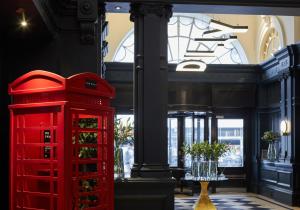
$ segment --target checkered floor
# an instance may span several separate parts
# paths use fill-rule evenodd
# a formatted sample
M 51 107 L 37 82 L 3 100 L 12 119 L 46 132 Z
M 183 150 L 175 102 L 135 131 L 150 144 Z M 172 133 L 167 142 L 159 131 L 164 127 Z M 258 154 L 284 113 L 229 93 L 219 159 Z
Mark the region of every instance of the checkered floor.
M 286 208 L 286 207 L 282 205 L 278 205 L 272 202 L 253 196 L 245 195 L 241 196 L 227 195 L 222 196 L 218 195 L 219 196 L 211 196 L 211 199 L 214 204 L 217 208 L 219 210 L 240 210 L 244 209 L 261 210 L 290 210 L 290 208 Z M 199 197 L 195 196 L 193 197 L 189 197 L 175 198 L 175 210 L 192 210 L 195 203 L 198 198 Z

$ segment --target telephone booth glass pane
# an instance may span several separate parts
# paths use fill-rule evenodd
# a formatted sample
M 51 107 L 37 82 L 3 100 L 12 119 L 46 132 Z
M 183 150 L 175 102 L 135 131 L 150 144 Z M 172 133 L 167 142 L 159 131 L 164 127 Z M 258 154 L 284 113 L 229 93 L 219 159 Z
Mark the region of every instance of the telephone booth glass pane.
M 108 189 L 106 180 L 108 176 L 108 170 L 107 166 L 108 156 L 108 113 L 104 112 L 96 115 L 78 113 L 72 113 L 72 129 L 73 173 L 73 188 L 78 190 L 74 191 L 75 209 L 87 209 L 92 208 L 107 209 L 106 204 L 107 206 L 108 196 L 107 189 Z

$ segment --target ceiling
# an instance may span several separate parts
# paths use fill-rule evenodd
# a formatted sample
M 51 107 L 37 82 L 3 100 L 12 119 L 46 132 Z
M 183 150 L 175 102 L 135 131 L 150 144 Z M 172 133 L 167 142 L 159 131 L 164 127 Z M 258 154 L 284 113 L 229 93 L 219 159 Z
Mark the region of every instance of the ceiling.
M 76 0 L 2 0 L 0 10 L 0 27 L 1 35 L 16 36 L 17 38 L 28 37 L 34 38 L 37 37 L 49 36 L 50 32 L 43 20 L 43 19 L 36 7 L 35 3 L 49 2 L 57 4 L 59 9 L 63 12 L 70 8 L 76 12 Z M 239 1 L 211 0 L 161 0 L 152 0 L 152 2 L 156 2 L 173 3 L 174 12 L 211 13 L 234 14 L 260 14 L 300 16 L 300 5 L 299 0 L 272 0 L 274 1 L 266 0 L 243 0 Z M 114 0 L 108 0 L 106 3 L 107 12 L 119 12 L 128 13 L 130 8 L 130 2 L 143 2 L 138 0 L 126 2 L 121 0 L 116 1 Z M 27 31 L 20 36 L 16 31 L 20 30 L 18 26 L 21 15 L 16 12 L 19 8 L 23 8 L 30 22 L 30 30 Z M 116 9 L 118 5 L 121 8 Z M 200 4 L 194 4 L 196 3 L 202 3 Z M 221 4 L 226 4 L 225 6 Z
M 297 0 L 275 0 L 271 1 L 261 0 L 250 0 L 236 1 L 214 0 L 153 0 L 150 2 L 162 2 L 169 3 L 173 4 L 173 12 L 186 13 L 205 13 L 228 14 L 242 14 L 265 15 L 272 15 L 295 16 L 300 16 L 300 2 Z M 122 1 L 107 0 L 106 6 L 107 12 L 118 13 L 128 13 L 130 8 L 130 2 L 142 2 L 142 0 L 126 0 Z

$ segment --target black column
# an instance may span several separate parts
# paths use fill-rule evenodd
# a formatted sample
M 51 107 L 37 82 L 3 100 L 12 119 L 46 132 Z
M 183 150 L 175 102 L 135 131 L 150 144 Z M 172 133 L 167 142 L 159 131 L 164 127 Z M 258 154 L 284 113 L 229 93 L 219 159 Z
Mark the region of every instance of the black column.
M 167 155 L 167 99 L 168 95 L 167 60 L 168 28 L 168 21 L 172 14 L 170 5 L 156 4 L 133 4 L 131 7 L 131 20 L 134 21 L 135 37 L 135 53 L 134 76 L 134 103 L 135 125 L 135 163 L 132 172 L 132 177 L 170 177 Z
M 132 178 L 123 180 L 116 180 L 115 185 L 115 210 L 174 210 L 174 193 L 175 181 L 172 179 L 168 163 L 167 140 L 167 96 L 168 91 L 167 64 L 167 54 L 168 22 L 171 15 L 171 6 L 162 4 L 156 4 L 145 3 L 131 5 L 131 19 L 135 25 L 135 53 L 134 76 L 134 103 L 135 125 L 135 163 L 132 170 Z

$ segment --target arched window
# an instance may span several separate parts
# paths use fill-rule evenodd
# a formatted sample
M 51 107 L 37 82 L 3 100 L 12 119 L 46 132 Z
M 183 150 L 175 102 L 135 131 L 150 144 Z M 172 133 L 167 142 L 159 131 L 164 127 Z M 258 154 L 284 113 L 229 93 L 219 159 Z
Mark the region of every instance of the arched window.
M 175 14 L 170 20 L 168 26 L 168 62 L 177 64 L 182 61 L 187 50 L 197 50 L 206 51 L 213 50 L 218 43 L 214 41 L 209 42 L 205 42 L 194 41 L 195 38 L 202 38 L 204 32 L 212 29 L 209 27 L 210 19 L 212 19 L 208 16 L 200 14 Z M 246 55 L 243 49 L 238 40 L 235 40 L 221 47 L 218 47 L 216 57 L 203 57 L 201 60 L 207 64 L 247 64 L 248 62 Z M 129 63 L 134 61 L 134 32 L 132 29 L 124 38 L 117 49 L 113 59 L 114 62 L 129 62 Z

